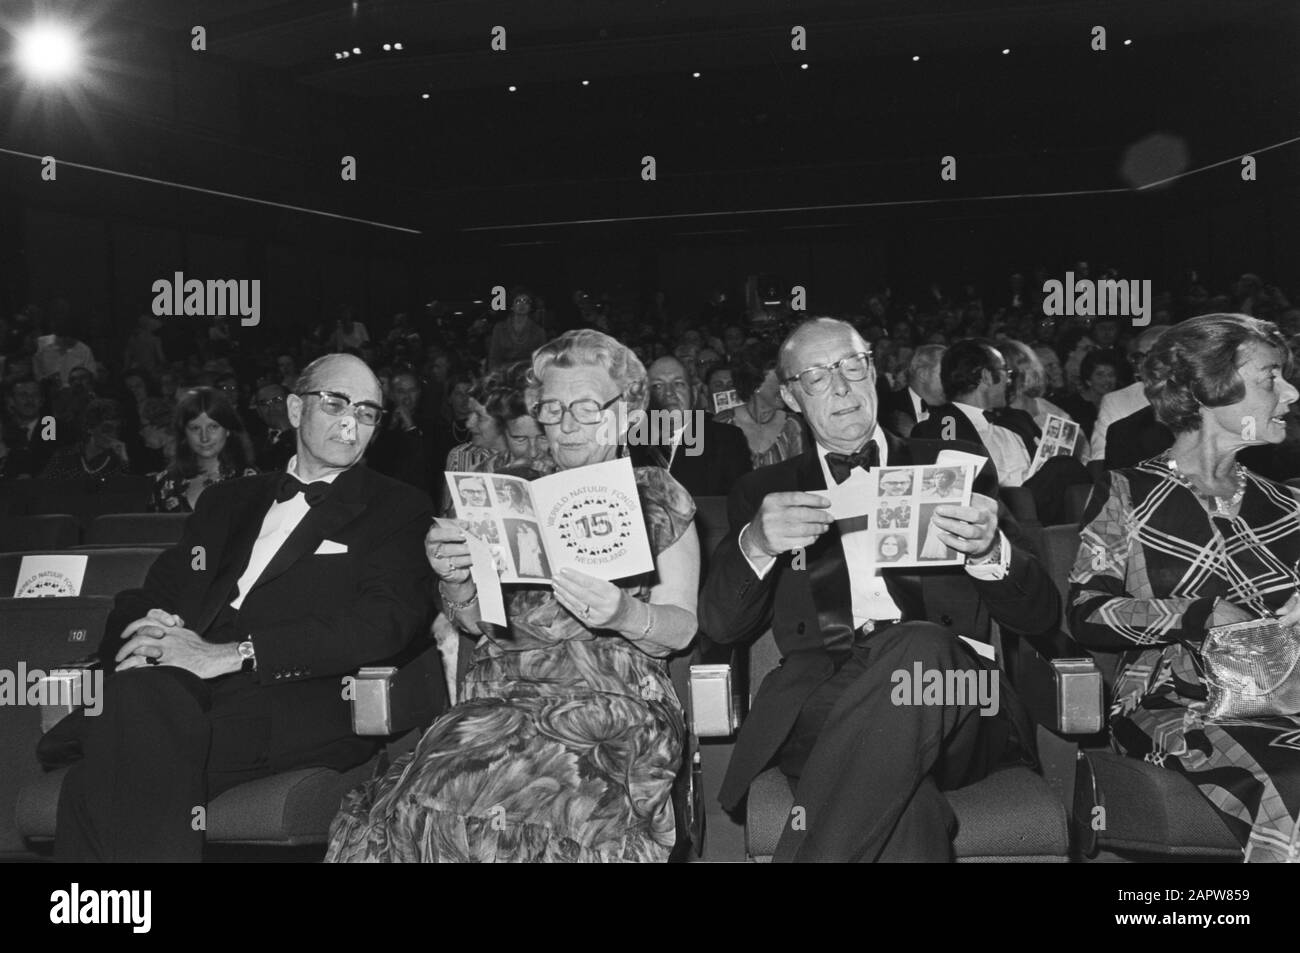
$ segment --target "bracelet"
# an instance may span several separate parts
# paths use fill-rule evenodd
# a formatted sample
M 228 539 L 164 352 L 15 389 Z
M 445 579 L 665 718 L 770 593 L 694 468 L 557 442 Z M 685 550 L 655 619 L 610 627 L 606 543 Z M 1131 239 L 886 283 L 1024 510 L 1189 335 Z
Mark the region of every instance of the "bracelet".
M 441 581 L 439 584 L 439 592 L 442 597 L 445 607 L 453 611 L 461 611 L 469 608 L 478 602 L 477 590 L 470 599 L 464 602 L 457 602 L 448 597 Z
M 648 639 L 652 629 L 654 618 L 653 608 L 648 602 L 645 603 L 647 611 L 647 619 L 641 635 L 642 640 Z

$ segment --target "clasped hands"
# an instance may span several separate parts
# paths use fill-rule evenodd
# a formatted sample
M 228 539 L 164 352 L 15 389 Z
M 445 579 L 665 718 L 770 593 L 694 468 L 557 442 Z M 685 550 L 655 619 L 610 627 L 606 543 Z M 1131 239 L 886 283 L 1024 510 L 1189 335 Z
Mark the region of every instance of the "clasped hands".
M 130 623 L 124 628 L 121 637 L 124 643 L 115 655 L 116 671 L 121 672 L 151 664 L 176 666 L 191 672 L 200 678 L 207 679 L 239 670 L 243 661 L 234 644 L 209 643 L 193 631 L 185 628 L 181 617 L 160 609 L 151 609 L 145 616 Z
M 829 529 L 834 520 L 829 511 L 830 501 L 826 497 L 806 492 L 792 491 L 767 494 L 751 521 L 743 545 L 751 558 L 761 555 L 771 557 L 810 546 Z M 998 537 L 998 503 L 983 494 L 972 493 L 969 505 L 946 503 L 937 504 L 933 511 L 933 522 L 938 538 L 948 546 L 974 559 L 979 559 L 991 551 Z

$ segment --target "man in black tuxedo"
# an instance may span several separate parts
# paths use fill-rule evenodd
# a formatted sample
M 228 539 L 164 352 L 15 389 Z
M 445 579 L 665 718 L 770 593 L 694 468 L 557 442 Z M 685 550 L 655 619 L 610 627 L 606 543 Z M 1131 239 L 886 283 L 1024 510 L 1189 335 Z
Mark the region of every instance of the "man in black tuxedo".
M 752 461 L 744 433 L 736 427 L 715 422 L 702 412 L 691 409 L 692 392 L 688 374 L 682 363 L 676 357 L 664 357 L 652 363 L 648 371 L 651 421 L 671 419 L 675 426 L 649 426 L 634 429 L 650 439 L 633 445 L 634 464 L 663 466 L 692 496 L 720 496 L 728 494 L 739 478 L 752 470 Z M 655 414 L 671 414 L 668 419 Z
M 1038 520 L 1045 526 L 1058 523 L 1064 512 L 1067 485 L 1092 482 L 1084 466 L 1072 456 L 1050 457 L 1031 477 L 1028 473 L 1042 435 L 1032 416 L 1024 410 L 1008 406 L 1009 392 L 1016 379 L 1016 371 L 989 341 L 969 339 L 954 343 L 943 353 L 939 376 L 949 402 L 933 410 L 927 420 L 917 424 L 910 435 L 915 438 L 965 441 L 982 445 L 992 460 L 1000 487 L 1025 487 L 1032 495 Z
M 5 397 L 6 413 L 0 433 L 0 441 L 7 449 L 8 455 L 0 464 L 0 471 L 6 479 L 38 476 L 45 467 L 57 446 L 55 440 L 43 438 L 51 435 L 43 422 L 48 413 L 43 406 L 42 386 L 34 380 L 12 382 Z
M 254 436 L 256 464 L 261 471 L 283 470 L 296 451 L 296 436 L 287 416 L 288 391 L 276 381 L 261 385 L 256 391 L 253 403 L 260 432 Z
M 299 448 L 287 471 L 218 483 L 203 493 L 179 543 L 158 557 L 142 588 L 119 594 L 99 653 L 109 671 L 102 714 L 85 720 L 84 756 L 64 781 L 59 805 L 56 858 L 68 860 L 199 860 L 204 836 L 192 826 L 195 809 L 230 786 L 291 768 L 318 765 L 346 769 L 365 762 L 375 751 L 374 741 L 353 736 L 343 679 L 361 667 L 390 660 L 429 625 L 432 576 L 422 542 L 434 509 L 428 495 L 359 465 L 382 408 L 379 383 L 364 363 L 350 355 L 329 355 L 307 366 L 286 403 Z
M 897 391 L 881 388 L 878 383 L 880 424 L 896 436 L 907 437 L 918 422 L 927 419 L 934 408 L 946 403 L 940 377 L 941 362 L 945 347 L 941 345 L 927 344 L 915 349 L 907 370 L 907 386 Z
M 986 463 L 979 472 L 969 506 L 937 504 L 932 528 L 947 545 L 969 557 L 965 567 L 875 570 L 869 556 L 876 527 L 861 528 L 862 517 L 833 521 L 825 488 L 854 489 L 868 482 L 865 466 L 933 464 L 944 450 L 979 454 L 976 446 L 940 441 L 900 440 L 877 427 L 874 373 L 867 344 L 849 324 L 821 317 L 798 326 L 781 348 L 782 397 L 805 416 L 815 440 L 802 455 L 755 471 L 741 479 L 729 499 L 730 533 L 717 549 L 700 600 L 701 629 L 720 644 L 753 639 L 771 627 L 785 662 L 764 681 L 740 732 L 719 799 L 729 811 L 739 804 L 753 779 L 773 761 L 794 781 L 803 824 L 787 823 L 775 860 L 950 860 L 955 818 L 941 791 L 964 786 L 1009 763 L 1034 763 L 1033 734 L 1010 688 L 1000 687 L 998 712 L 985 718 L 973 704 L 915 705 L 892 703 L 893 673 L 922 669 L 995 675 L 992 667 L 956 636 L 987 640 L 989 618 L 1028 636 L 1046 633 L 1058 626 L 1061 602 L 1049 577 L 1022 547 L 1018 527 L 996 500 L 996 477 Z

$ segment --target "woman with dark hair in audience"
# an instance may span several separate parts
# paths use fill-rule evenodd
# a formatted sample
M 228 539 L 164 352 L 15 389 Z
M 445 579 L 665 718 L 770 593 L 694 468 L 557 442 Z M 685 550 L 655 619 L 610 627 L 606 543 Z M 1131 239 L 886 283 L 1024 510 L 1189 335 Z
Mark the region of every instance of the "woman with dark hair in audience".
M 754 469 L 799 455 L 804 447 L 803 423 L 799 416 L 787 408 L 781 396 L 781 385 L 777 375 L 776 346 L 766 343 L 755 347 L 759 365 L 747 363 L 732 364 L 732 377 L 737 396 L 744 404 L 714 415 L 715 422 L 732 424 L 744 432 L 750 451 Z
M 1078 557 L 1070 577 L 1069 622 L 1073 637 L 1090 648 L 1124 652 L 1116 676 L 1110 718 L 1112 743 L 1120 752 L 1187 774 L 1245 845 L 1247 860 L 1300 860 L 1295 820 L 1300 811 L 1300 752 L 1293 740 L 1300 731 L 1300 717 L 1293 715 L 1230 720 L 1206 711 L 1207 692 L 1201 648 L 1209 627 L 1262 618 L 1275 619 L 1284 631 L 1300 622 L 1297 567 L 1300 556 L 1300 491 L 1261 477 L 1238 463 L 1237 454 L 1247 446 L 1278 445 L 1286 435 L 1285 415 L 1300 394 L 1285 378 L 1294 358 L 1274 324 L 1237 314 L 1208 314 L 1175 325 L 1153 346 L 1142 367 L 1143 386 L 1158 419 L 1176 435 L 1171 449 L 1134 467 L 1105 472 L 1085 514 Z
M 1084 355 L 1079 366 L 1079 390 L 1062 401 L 1062 406 L 1081 427 L 1090 440 L 1102 398 L 1118 387 L 1121 371 L 1121 359 L 1115 351 L 1093 350 Z
M 397 760 L 386 774 L 350 795 L 331 826 L 327 861 L 629 862 L 667 860 L 676 839 L 672 792 L 682 759 L 686 726 L 668 669 L 668 658 L 689 645 L 695 634 L 700 559 L 690 495 L 661 466 L 635 469 L 640 506 L 654 561 L 654 571 L 614 584 L 571 569 L 557 573 L 551 586 L 513 586 L 505 593 L 507 627 L 482 623 L 464 534 L 432 528 L 425 544 L 447 614 L 461 631 L 479 639 L 460 702 L 434 722 L 415 749 Z M 615 459 L 623 452 L 627 419 L 647 405 L 647 371 L 627 346 L 601 332 L 585 329 L 566 333 L 537 352 L 529 398 L 561 471 Z
M 550 455 L 548 440 L 544 430 L 537 422 L 529 410 L 525 391 L 512 388 L 505 397 L 504 415 L 508 457 L 504 463 L 496 468 L 496 472 L 507 472 L 525 476 L 524 470 L 533 476 L 545 475 L 554 471 L 555 465 Z
M 258 471 L 247 464 L 246 448 L 242 439 L 244 427 L 233 406 L 223 393 L 213 388 L 199 387 L 185 392 L 175 410 L 172 427 L 175 444 L 175 459 L 169 467 L 155 475 L 155 486 L 149 502 L 150 512 L 192 512 L 202 491 L 214 484 L 241 476 L 255 475 Z
M 120 435 L 122 416 L 117 401 L 98 398 L 89 401 L 79 419 L 80 438 L 75 444 L 56 450 L 40 474 L 42 480 L 74 480 L 92 477 L 100 480 L 127 474 L 129 466 L 129 455 Z

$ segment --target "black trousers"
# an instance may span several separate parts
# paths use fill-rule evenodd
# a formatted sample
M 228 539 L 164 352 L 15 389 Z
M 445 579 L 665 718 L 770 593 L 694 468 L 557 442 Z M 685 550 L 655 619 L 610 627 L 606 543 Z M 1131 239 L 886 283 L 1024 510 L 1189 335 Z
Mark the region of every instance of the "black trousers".
M 271 774 L 268 752 L 271 727 L 268 694 L 248 674 L 233 674 L 206 681 L 181 668 L 149 665 L 106 678 L 103 710 L 97 717 L 87 718 L 83 759 L 70 769 L 60 792 L 55 858 L 61 861 L 200 861 L 203 845 L 208 799 L 235 785 Z
M 871 636 L 807 702 L 779 756 L 779 767 L 795 784 L 795 805 L 773 857 L 778 862 L 950 861 L 957 821 L 942 792 L 969 784 L 1006 764 L 1035 762 L 1031 738 L 1019 713 L 1019 703 L 1000 680 L 997 715 L 982 715 L 978 704 L 895 704 L 896 672 L 911 677 L 918 661 L 925 671 L 986 671 L 985 678 L 999 678 L 995 669 L 942 627 L 925 621 L 894 625 Z

